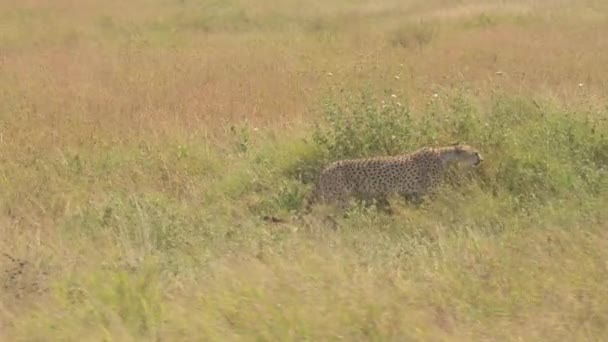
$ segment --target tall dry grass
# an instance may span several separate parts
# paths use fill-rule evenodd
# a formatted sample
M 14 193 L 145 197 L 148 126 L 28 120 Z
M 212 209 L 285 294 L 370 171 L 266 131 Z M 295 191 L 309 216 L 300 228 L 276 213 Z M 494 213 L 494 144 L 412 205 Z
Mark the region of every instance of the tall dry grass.
M 287 339 L 488 340 L 603 339 L 608 318 L 606 285 L 606 198 L 608 39 L 608 5 L 600 1 L 516 1 L 505 3 L 478 0 L 353 2 L 349 1 L 107 1 L 0 1 L 0 340 L 283 340 Z M 344 156 L 382 153 L 380 136 L 399 135 L 388 142 L 396 151 L 460 138 L 481 147 L 488 165 L 418 209 L 397 201 L 394 217 L 363 207 L 329 221 L 319 212 L 297 220 L 302 199 L 321 163 Z M 265 213 L 288 217 L 288 224 L 270 226 L 258 219 Z M 352 131 L 348 131 L 352 112 L 361 114 Z M 362 89 L 373 95 L 364 100 L 356 96 Z M 382 99 L 394 113 L 382 111 Z

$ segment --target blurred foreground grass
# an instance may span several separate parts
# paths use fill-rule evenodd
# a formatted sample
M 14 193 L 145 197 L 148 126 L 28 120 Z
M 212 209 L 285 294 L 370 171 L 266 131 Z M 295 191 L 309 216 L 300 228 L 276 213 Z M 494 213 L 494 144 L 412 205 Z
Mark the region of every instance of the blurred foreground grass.
M 608 52 L 606 5 L 596 1 L 519 1 L 508 4 L 469 0 L 451 6 L 440 1 L 326 2 L 229 1 L 75 2 L 62 0 L 54 2 L 2 3 L 0 89 L 0 338 L 4 340 L 484 340 L 597 340 L 608 334 L 608 246 L 607 219 L 608 115 L 605 96 Z M 404 153 L 425 145 L 439 145 L 463 140 L 481 150 L 487 163 L 473 173 L 453 174 L 439 197 L 418 208 L 395 201 L 396 215 L 388 216 L 369 208 L 354 208 L 347 217 L 332 212 L 336 222 L 327 221 L 325 208 L 297 220 L 303 199 L 322 164 L 343 157 Z M 274 225 L 259 220 L 264 214 L 285 217 L 289 223 Z

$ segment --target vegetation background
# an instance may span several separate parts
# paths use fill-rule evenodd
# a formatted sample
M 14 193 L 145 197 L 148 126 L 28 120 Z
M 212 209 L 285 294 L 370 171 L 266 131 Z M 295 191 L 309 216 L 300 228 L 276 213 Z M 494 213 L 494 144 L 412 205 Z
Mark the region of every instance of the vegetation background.
M 310 1 L 280 0 L 104 0 L 0 0 L 0 306 L 0 341 L 280 340 L 602 340 L 608 334 L 608 3 L 602 0 L 460 0 Z M 479 147 L 486 163 L 475 172 L 455 173 L 437 198 L 417 207 L 395 200 L 392 217 L 376 211 L 373 207 L 354 207 L 345 217 L 320 207 L 310 215 L 301 215 L 302 201 L 323 163 L 343 157 L 403 153 L 425 145 L 443 145 L 458 140 Z M 287 218 L 287 224 L 270 224 L 259 219 L 265 214 Z

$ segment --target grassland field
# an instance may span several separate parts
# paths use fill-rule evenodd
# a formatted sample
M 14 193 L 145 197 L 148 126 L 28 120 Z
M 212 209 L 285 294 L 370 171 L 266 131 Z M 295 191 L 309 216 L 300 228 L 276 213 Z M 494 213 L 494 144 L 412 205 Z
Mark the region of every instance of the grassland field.
M 334 0 L 330 1 L 262 0 L 86 0 L 0 0 L 0 341 L 608 341 L 608 1 L 599 0 L 400 0 Z M 422 146 L 450 144 L 457 140 L 477 147 L 486 159 L 479 169 L 452 171 L 439 194 L 418 207 L 392 198 L 392 216 L 368 206 L 354 206 L 343 215 L 330 207 L 318 206 L 309 214 L 303 213 L 303 201 L 323 165 L 339 158 L 406 153 Z M 261 221 L 264 214 L 284 218 L 284 224 Z

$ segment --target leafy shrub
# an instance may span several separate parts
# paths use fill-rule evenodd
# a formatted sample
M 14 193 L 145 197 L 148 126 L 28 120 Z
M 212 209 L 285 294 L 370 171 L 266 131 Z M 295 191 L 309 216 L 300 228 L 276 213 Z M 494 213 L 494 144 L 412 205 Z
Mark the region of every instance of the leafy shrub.
M 325 118 L 328 124 L 328 128 L 322 128 L 318 126 L 313 134 L 313 140 L 326 152 L 326 156 L 332 159 L 357 157 L 380 153 L 392 155 L 412 146 L 414 122 L 407 107 L 403 105 L 394 98 L 388 101 L 381 102 L 367 94 L 364 94 L 358 98 L 352 98 L 345 107 L 332 102 L 325 104 Z

